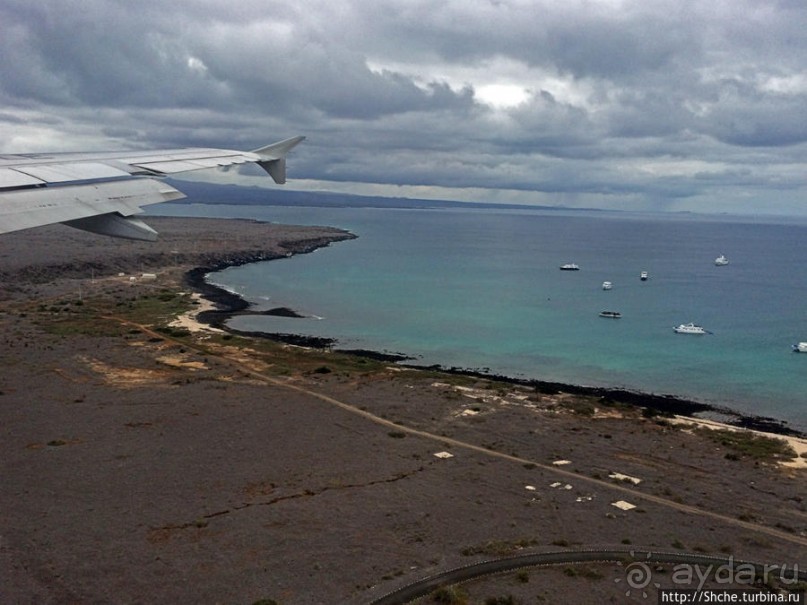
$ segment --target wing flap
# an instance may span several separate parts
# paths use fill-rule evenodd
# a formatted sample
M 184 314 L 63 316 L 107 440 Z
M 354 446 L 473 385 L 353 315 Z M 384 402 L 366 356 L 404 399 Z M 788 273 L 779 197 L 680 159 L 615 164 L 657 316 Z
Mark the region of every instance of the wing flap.
M 160 175 L 165 175 L 210 168 L 222 167 L 250 162 L 259 162 L 262 157 L 250 152 L 244 152 L 229 150 L 205 149 L 190 149 L 188 150 L 175 150 L 159 154 L 127 158 L 121 158 L 121 161 L 126 162 L 135 167 Z
M 46 183 L 60 183 L 101 179 L 107 179 L 125 177 L 131 177 L 129 173 L 105 163 L 93 162 L 77 162 L 75 163 L 61 163 L 21 166 L 13 169 L 17 172 L 22 173 Z
M 38 179 L 14 169 L 8 168 L 0 168 L 0 188 L 12 188 L 36 186 L 45 184 L 39 179 Z
M 203 169 L 245 163 L 251 161 L 256 161 L 244 157 L 234 156 L 228 156 L 225 158 L 206 158 L 182 160 L 176 159 L 170 159 L 159 161 L 133 163 L 133 165 L 151 172 L 162 174 L 171 174 Z
M 113 181 L 88 185 L 82 185 L 3 192 L 3 204 L 0 204 L 0 233 L 4 233 L 38 226 L 46 224 L 76 220 L 102 214 L 115 213 L 126 216 L 142 212 L 142 206 L 180 199 L 186 196 L 179 191 L 159 180 L 143 178 L 129 180 Z

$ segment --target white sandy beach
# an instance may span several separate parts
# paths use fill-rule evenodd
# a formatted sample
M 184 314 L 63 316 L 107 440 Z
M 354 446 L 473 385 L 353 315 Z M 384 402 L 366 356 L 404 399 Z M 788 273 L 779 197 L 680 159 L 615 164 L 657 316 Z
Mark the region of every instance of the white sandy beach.
M 715 421 L 681 416 L 675 416 L 672 422 L 676 424 L 684 425 L 715 430 L 746 431 L 760 436 L 778 439 L 785 441 L 793 449 L 797 457 L 789 461 L 783 461 L 778 464 L 784 467 L 796 469 L 807 469 L 807 439 L 792 436 L 788 436 L 742 428 Z

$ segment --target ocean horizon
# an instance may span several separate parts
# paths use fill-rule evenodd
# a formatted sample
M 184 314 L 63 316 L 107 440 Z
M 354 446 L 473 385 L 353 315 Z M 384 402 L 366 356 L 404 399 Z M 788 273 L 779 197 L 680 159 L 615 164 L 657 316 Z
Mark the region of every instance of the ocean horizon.
M 346 229 L 359 237 L 305 255 L 231 268 L 208 275 L 208 281 L 239 294 L 259 310 L 286 306 L 306 316 L 302 319 L 266 316 L 236 316 L 228 324 L 237 330 L 300 334 L 335 339 L 339 348 L 358 348 L 409 355 L 416 364 L 466 368 L 519 378 L 665 394 L 732 409 L 740 413 L 777 418 L 800 430 L 807 430 L 807 355 L 792 353 L 791 345 L 807 338 L 807 243 L 807 222 L 770 218 L 603 212 L 463 208 L 423 209 L 381 208 L 337 208 L 184 203 L 154 206 L 152 214 L 246 218 L 289 224 L 326 225 Z M 710 333 L 702 336 L 675 334 L 672 327 L 689 321 L 701 325 Z M 599 318 L 602 310 L 620 311 L 621 319 Z M 559 271 L 565 262 L 580 265 L 580 271 Z M 724 253 L 730 263 L 715 267 L 714 259 Z M 640 281 L 640 271 L 648 271 L 649 280 Z M 611 291 L 601 288 L 604 281 L 613 282 Z

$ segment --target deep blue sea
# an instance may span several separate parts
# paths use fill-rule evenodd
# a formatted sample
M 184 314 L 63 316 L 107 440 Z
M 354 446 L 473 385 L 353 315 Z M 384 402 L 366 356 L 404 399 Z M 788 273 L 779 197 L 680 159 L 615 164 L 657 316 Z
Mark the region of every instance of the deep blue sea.
M 164 204 L 152 211 L 163 215 L 248 217 L 280 223 L 328 225 L 347 229 L 359 237 L 306 255 L 232 268 L 209 276 L 209 280 L 241 294 L 259 309 L 287 306 L 311 318 L 240 317 L 230 323 L 236 329 L 295 333 L 335 338 L 339 348 L 361 348 L 409 354 L 420 363 L 488 370 L 500 374 L 585 385 L 620 387 L 674 395 L 785 420 L 796 428 L 807 429 L 807 355 L 790 352 L 792 343 L 807 340 L 807 221 L 676 215 L 599 212 L 525 211 L 481 209 L 392 209 Z M 672 326 L 693 321 L 713 334 L 698 336 L 674 334 Z M 602 319 L 597 314 L 604 309 L 620 311 L 622 319 Z M 563 263 L 578 263 L 580 272 L 559 271 Z M 730 265 L 716 268 L 713 260 L 725 253 Z M 610 292 L 601 289 L 604 280 L 614 283 Z M 650 272 L 648 282 L 638 279 L 642 270 Z

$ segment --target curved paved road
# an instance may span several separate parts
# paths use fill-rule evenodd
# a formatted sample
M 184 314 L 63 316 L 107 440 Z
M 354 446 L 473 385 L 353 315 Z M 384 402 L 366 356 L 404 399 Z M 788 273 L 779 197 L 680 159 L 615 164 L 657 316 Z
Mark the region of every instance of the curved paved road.
M 418 580 L 385 595 L 371 602 L 370 605 L 403 605 L 424 596 L 441 587 L 448 586 L 487 575 L 513 571 L 521 568 L 544 565 L 592 562 L 619 562 L 628 559 L 637 564 L 658 563 L 677 563 L 719 566 L 728 565 L 738 573 L 749 565 L 753 566 L 757 574 L 768 574 L 793 584 L 796 580 L 794 574 L 802 582 L 807 581 L 807 571 L 799 571 L 797 567 L 783 568 L 769 564 L 736 560 L 731 557 L 720 557 L 693 553 L 659 552 L 644 550 L 615 550 L 602 550 L 564 551 L 530 554 L 507 557 L 476 563 L 449 570 Z M 647 583 L 650 580 L 648 568 Z

